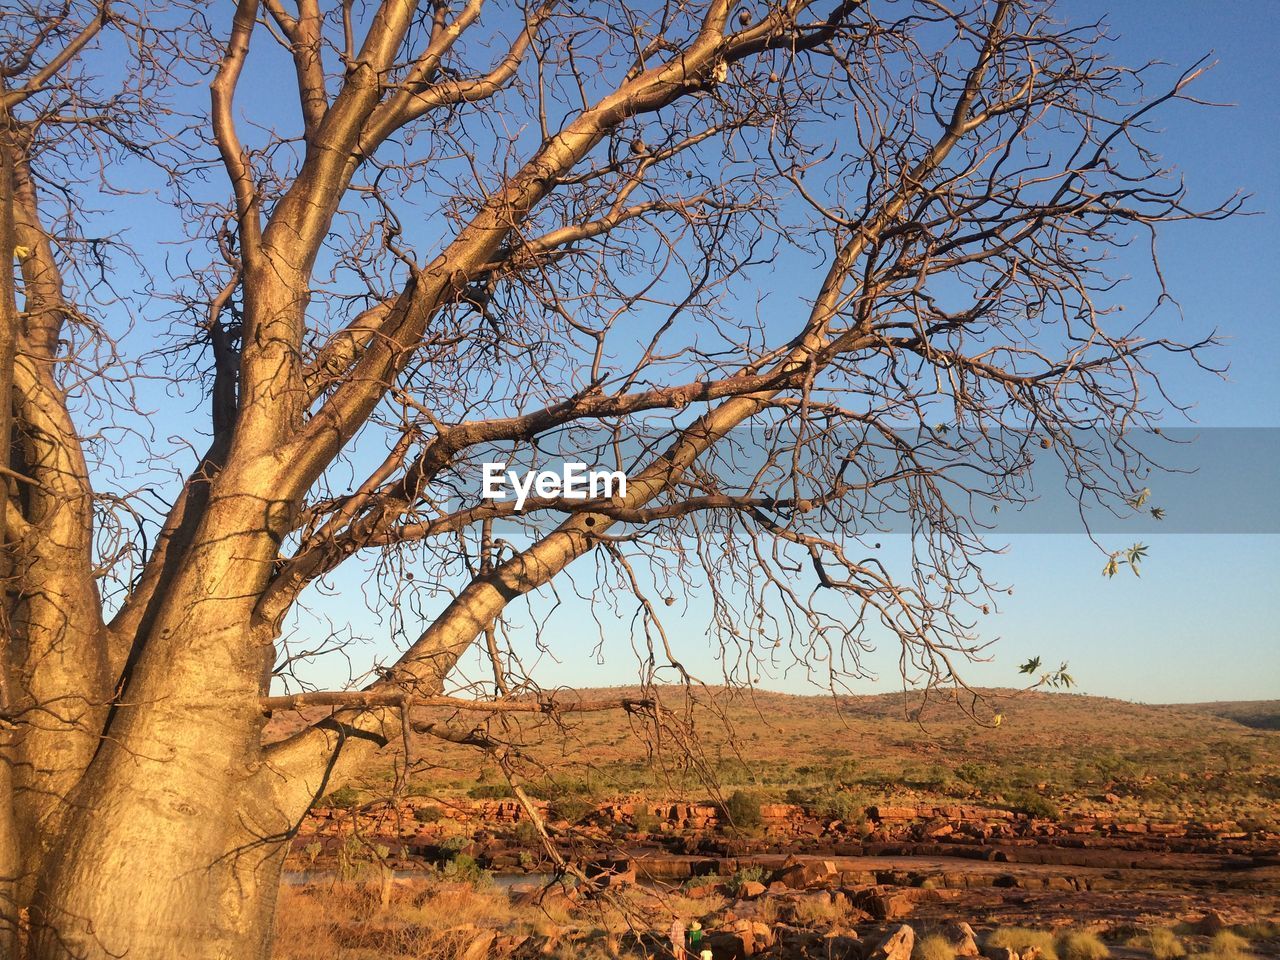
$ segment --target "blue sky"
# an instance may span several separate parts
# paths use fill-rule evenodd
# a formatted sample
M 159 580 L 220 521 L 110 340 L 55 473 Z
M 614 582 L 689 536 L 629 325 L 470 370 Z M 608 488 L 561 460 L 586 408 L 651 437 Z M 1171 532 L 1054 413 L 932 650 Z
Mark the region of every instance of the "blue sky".
M 1075 0 L 1059 7 L 1069 17 L 1107 16 L 1119 41 L 1117 55 L 1132 60 L 1152 56 L 1185 67 L 1207 52 L 1219 62 L 1198 87 L 1200 97 L 1236 105 L 1212 111 L 1177 105 L 1163 116 L 1165 152 L 1185 171 L 1190 186 L 1204 198 L 1242 190 L 1254 195 L 1250 207 L 1260 214 L 1219 224 L 1174 225 L 1163 238 L 1162 257 L 1169 281 L 1191 323 L 1219 327 L 1229 338 L 1221 353 L 1231 366 L 1227 382 L 1177 369 L 1170 378 L 1184 396 L 1197 398 L 1196 419 L 1205 426 L 1280 426 L 1280 327 L 1277 323 L 1280 192 L 1280 32 L 1272 5 L 1251 3 L 1129 2 L 1120 4 Z M 1280 537 L 1200 535 L 1150 537 L 1151 556 L 1140 581 L 1132 577 L 1102 578 L 1086 539 L 1077 537 L 1017 537 L 1006 565 L 1018 588 L 996 625 L 1006 639 L 992 678 L 1004 682 L 1020 656 L 1034 651 L 1069 659 L 1084 691 L 1149 701 L 1280 697 L 1280 627 L 1273 609 L 1280 558 Z M 1257 476 L 1257 484 L 1274 489 L 1280 477 Z
M 1121 4 L 1073 0 L 1058 7 L 1061 16 L 1080 21 L 1106 17 L 1116 38 L 1115 57 L 1130 64 L 1156 59 L 1184 69 L 1208 53 L 1216 64 L 1193 91 L 1201 98 L 1234 105 L 1219 110 L 1176 104 L 1159 116 L 1161 149 L 1184 172 L 1193 196 L 1209 203 L 1239 191 L 1251 194 L 1253 215 L 1218 224 L 1174 224 L 1164 232 L 1160 258 L 1172 291 L 1182 305 L 1189 329 L 1219 328 L 1227 340 L 1217 356 L 1231 366 L 1226 380 L 1172 364 L 1169 381 L 1174 393 L 1197 403 L 1192 415 L 1200 426 L 1280 427 L 1280 276 L 1277 272 L 1280 228 L 1280 32 L 1269 4 L 1130 1 Z M 997 580 L 1014 585 L 1015 591 L 983 625 L 984 636 L 996 639 L 991 662 L 970 667 L 969 680 L 986 685 L 1018 685 L 1017 665 L 1034 654 L 1054 663 L 1067 659 L 1082 692 L 1150 702 L 1280 698 L 1280 623 L 1274 611 L 1280 544 L 1278 535 L 1195 534 L 1147 536 L 1151 556 L 1140 576 L 1102 577 L 1103 557 L 1085 535 L 1023 535 L 1008 537 L 1009 552 L 987 565 Z M 597 635 L 576 604 L 568 603 L 551 621 L 560 663 L 544 660 L 543 682 L 574 685 L 623 682 L 634 676 L 634 662 L 623 629 L 605 646 L 603 665 L 587 654 Z M 702 636 L 707 614 L 705 600 L 696 596 L 667 623 L 689 664 L 714 682 L 720 667 Z M 881 679 L 852 685 L 859 693 L 898 689 L 897 650 L 886 645 L 866 660 Z M 801 675 L 779 669 L 760 677 L 761 686 L 803 693 L 814 689 Z M 1135 303 L 1150 302 L 1152 286 L 1138 277 L 1124 294 Z M 1275 489 L 1280 476 L 1256 476 L 1257 485 Z M 1103 540 L 1118 549 L 1132 541 L 1117 533 Z
M 1131 64 L 1157 58 L 1171 64 L 1168 75 L 1210 53 L 1219 62 L 1193 91 L 1204 99 L 1235 104 L 1219 110 L 1174 104 L 1159 115 L 1162 151 L 1184 172 L 1193 196 L 1210 205 L 1239 191 L 1254 195 L 1248 207 L 1257 214 L 1221 223 L 1172 224 L 1161 236 L 1162 266 L 1192 332 L 1217 326 L 1227 339 L 1216 359 L 1231 365 L 1225 382 L 1186 365 L 1170 364 L 1168 382 L 1174 395 L 1196 400 L 1195 419 L 1200 425 L 1275 428 L 1270 444 L 1280 435 L 1280 325 L 1276 321 L 1280 199 L 1280 34 L 1268 4 L 1129 1 L 1122 4 L 1074 0 L 1059 6 L 1060 15 L 1079 22 L 1105 16 L 1118 38 L 1115 58 Z M 1101 577 L 1104 556 L 1085 536 L 1029 534 L 1008 537 L 1009 552 L 987 564 L 995 579 L 1016 589 L 983 624 L 983 636 L 1001 641 L 992 649 L 993 662 L 973 666 L 967 679 L 985 685 L 1015 685 L 1017 664 L 1036 654 L 1051 664 L 1067 659 L 1082 691 L 1151 702 L 1280 697 L 1280 632 L 1271 604 L 1280 563 L 1280 535 L 1147 535 L 1151 553 L 1141 576 Z M 565 589 L 566 600 L 547 623 L 558 661 L 544 655 L 537 675 L 545 686 L 626 683 L 637 673 L 625 621 L 608 630 L 600 664 L 593 653 L 598 638 L 588 610 Z M 721 668 L 704 636 L 708 613 L 705 595 L 695 594 L 670 609 L 666 624 L 683 660 L 704 679 L 715 682 Z M 317 604 L 321 611 L 373 637 L 384 631 L 365 614 L 355 573 L 339 578 L 340 595 Z M 204 418 L 204 402 L 190 391 L 180 400 L 158 400 L 154 427 L 158 434 L 191 433 L 189 410 Z M 884 646 L 866 660 L 880 681 L 854 684 L 858 692 L 897 690 L 896 648 Z M 148 219 L 131 225 L 133 241 L 154 251 L 174 224 L 154 209 Z M 780 667 L 759 673 L 760 685 L 795 692 L 814 690 L 797 671 Z M 1123 296 L 1138 304 L 1150 303 L 1154 290 L 1139 272 Z M 345 664 L 317 668 L 315 679 L 328 685 L 346 676 Z M 377 641 L 352 656 L 393 658 L 391 644 Z M 516 639 L 531 663 L 537 659 L 526 628 Z M 252 108 L 254 91 L 274 88 L 258 81 L 240 94 Z M 1107 547 L 1126 547 L 1134 538 L 1108 533 Z M 1275 474 L 1253 478 L 1260 488 L 1276 487 Z M 787 271 L 781 270 L 778 293 L 786 296 Z M 515 624 L 528 619 L 513 610 Z

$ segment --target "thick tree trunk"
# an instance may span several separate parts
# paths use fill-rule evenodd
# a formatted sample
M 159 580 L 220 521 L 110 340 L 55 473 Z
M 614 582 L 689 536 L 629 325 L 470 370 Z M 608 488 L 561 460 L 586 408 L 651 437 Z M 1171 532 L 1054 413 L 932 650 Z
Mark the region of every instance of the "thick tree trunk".
M 290 829 L 307 804 L 284 809 L 276 772 L 263 762 L 262 735 L 265 721 L 260 704 L 273 658 L 272 638 L 256 635 L 249 626 L 252 601 L 258 594 L 271 543 L 261 524 L 263 501 L 235 493 L 216 496 L 178 577 L 169 586 L 143 645 L 146 654 L 130 668 L 126 687 L 97 752 L 71 798 L 72 811 L 42 869 L 32 913 L 34 960 L 85 960 L 175 958 L 186 960 L 256 960 L 267 956 L 276 893 Z
M 238 739 L 196 722 L 187 733 L 168 727 L 178 740 L 165 758 L 132 753 L 124 744 L 107 747 L 92 771 L 61 847 L 52 854 L 33 905 L 31 960 L 107 960 L 111 958 L 206 960 L 265 960 L 269 956 L 274 908 L 287 844 L 288 824 L 261 769 L 247 762 Z
M 118 960 L 121 956 L 143 960 L 268 960 L 271 950 L 274 911 L 285 847 L 278 843 L 224 846 L 180 816 L 160 822 L 154 811 L 154 797 L 143 796 L 115 813 L 119 819 L 103 833 L 112 838 L 123 832 L 131 835 L 132 845 L 119 850 L 88 837 L 90 851 L 76 855 L 70 870 L 59 870 L 33 911 L 30 960 Z

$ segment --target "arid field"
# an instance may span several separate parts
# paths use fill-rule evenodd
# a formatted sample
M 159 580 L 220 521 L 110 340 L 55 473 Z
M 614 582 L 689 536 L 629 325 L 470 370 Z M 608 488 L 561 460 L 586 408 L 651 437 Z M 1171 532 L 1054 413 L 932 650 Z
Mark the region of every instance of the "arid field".
M 1069 694 L 981 691 L 983 710 L 1001 715 L 999 726 L 979 724 L 955 702 L 920 703 L 904 695 L 837 698 L 705 690 L 693 706 L 664 691 L 662 701 L 691 721 L 693 734 L 678 745 L 611 712 L 489 723 L 486 736 L 511 744 L 510 780 L 478 749 L 414 738 L 408 776 L 401 765 L 367 770 L 363 786 L 323 798 L 296 836 L 279 912 L 278 957 L 588 957 L 668 955 L 672 919 L 702 924 L 715 959 L 746 956 L 938 960 L 980 954 L 993 960 L 1100 960 L 1108 956 L 1168 960 L 1187 955 L 1226 960 L 1280 955 L 1280 702 L 1148 705 Z M 639 697 L 639 690 L 562 693 L 561 700 Z M 437 722 L 476 727 L 476 717 L 441 716 Z M 550 851 L 540 838 L 529 808 L 550 832 Z M 545 735 L 545 724 L 563 721 L 560 741 Z

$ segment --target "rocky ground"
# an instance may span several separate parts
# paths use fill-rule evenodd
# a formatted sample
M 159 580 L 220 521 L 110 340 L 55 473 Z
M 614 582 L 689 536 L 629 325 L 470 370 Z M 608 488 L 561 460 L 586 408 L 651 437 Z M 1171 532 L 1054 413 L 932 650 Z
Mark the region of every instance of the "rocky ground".
M 584 878 L 557 882 L 555 866 L 519 802 L 506 800 L 439 802 L 412 798 L 349 810 L 316 809 L 295 840 L 294 883 L 381 877 L 404 895 L 423 898 L 439 878 L 493 883 L 516 906 L 563 920 L 553 930 L 513 932 L 501 922 L 474 929 L 478 957 L 600 950 L 604 956 L 660 949 L 674 914 L 704 924 L 715 959 L 746 957 L 852 957 L 867 960 L 937 960 L 983 953 L 992 960 L 1101 960 L 1097 957 L 1059 956 L 1051 941 L 1010 950 L 995 931 L 1023 928 L 1044 931 L 1082 930 L 1103 935 L 1115 956 L 1144 956 L 1141 939 L 1156 928 L 1176 938 L 1182 951 L 1215 957 L 1214 936 L 1231 929 L 1265 933 L 1223 960 L 1280 954 L 1280 834 L 1254 825 L 1248 831 L 1235 822 L 1155 822 L 1097 815 L 1050 821 L 991 807 L 935 804 L 869 807 L 851 823 L 818 817 L 793 804 L 764 804 L 750 836 L 725 824 L 717 806 L 707 803 L 610 802 L 588 810 L 574 823 L 548 817 L 557 853 Z M 628 902 L 637 914 L 615 930 L 591 917 L 596 910 L 627 913 Z M 356 923 L 353 943 L 372 930 Z M 934 955 L 920 957 L 926 939 Z

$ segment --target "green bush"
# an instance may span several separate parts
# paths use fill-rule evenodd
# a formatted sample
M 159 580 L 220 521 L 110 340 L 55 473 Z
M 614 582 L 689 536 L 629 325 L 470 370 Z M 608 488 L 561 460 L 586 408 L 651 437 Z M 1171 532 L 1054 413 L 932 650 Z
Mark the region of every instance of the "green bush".
M 541 843 L 541 836 L 533 823 L 529 820 L 523 820 L 516 825 L 512 834 L 514 841 L 524 846 L 532 846 Z
M 444 853 L 446 857 L 453 857 L 470 844 L 470 839 L 462 835 L 456 835 L 444 839 L 438 846 L 440 850 Z
M 360 798 L 358 793 L 352 786 L 344 786 L 323 796 L 316 802 L 317 806 L 322 807 L 348 809 L 355 806 Z
M 965 782 L 979 789 L 987 789 L 993 782 L 993 770 L 988 764 L 975 761 L 967 761 L 958 765 L 955 769 L 955 775 Z
M 448 879 L 461 882 L 482 883 L 491 879 L 490 875 L 485 871 L 481 869 L 475 858 L 468 854 L 459 853 L 446 862 L 441 872 Z
M 734 791 L 724 802 L 721 806 L 721 813 L 734 828 L 747 829 L 757 827 L 762 823 L 761 804 L 759 797 L 754 793 L 740 789 Z
M 739 869 L 726 881 L 726 885 L 731 895 L 738 895 L 745 884 L 751 882 L 763 882 L 768 873 L 762 866 L 750 866 Z
M 507 799 L 512 797 L 513 793 L 509 784 L 503 783 L 496 784 L 482 783 L 471 787 L 468 791 L 468 796 L 474 799 Z
M 856 823 L 865 819 L 865 811 L 869 804 L 865 795 L 840 788 L 816 790 L 791 788 L 785 794 L 787 802 L 803 806 L 808 814 L 828 820 L 839 820 L 848 823 Z
M 594 772 L 590 772 L 581 777 L 569 776 L 547 777 L 527 785 L 526 790 L 530 795 L 540 799 L 550 800 L 568 796 L 575 796 L 598 802 L 615 791 Z
M 1056 821 L 1061 819 L 1061 810 L 1052 800 L 1030 790 L 1012 791 L 1005 799 L 1012 810 L 1023 813 L 1034 818 L 1052 820 Z
M 442 810 L 437 806 L 416 807 L 413 812 L 413 816 L 416 822 L 423 823 L 432 823 L 437 822 L 442 819 L 444 815 Z
M 595 805 L 587 800 L 571 796 L 554 799 L 548 806 L 549 817 L 554 820 L 563 820 L 573 824 L 577 823 L 595 810 Z
M 851 823 L 865 820 L 868 803 L 864 795 L 843 791 L 834 791 L 820 796 L 816 805 L 816 811 L 820 817 Z

